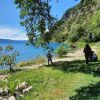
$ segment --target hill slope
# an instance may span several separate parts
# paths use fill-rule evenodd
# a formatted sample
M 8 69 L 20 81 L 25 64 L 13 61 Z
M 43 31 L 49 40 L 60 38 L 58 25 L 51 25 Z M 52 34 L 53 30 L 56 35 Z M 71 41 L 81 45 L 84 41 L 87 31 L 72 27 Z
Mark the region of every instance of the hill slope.
M 93 33 L 93 41 L 100 41 L 100 1 L 98 0 L 81 0 L 80 4 L 77 4 L 79 5 L 73 7 L 66 11 L 62 17 L 63 18 L 59 21 L 57 23 L 58 26 L 56 30 L 54 30 L 54 34 L 53 36 L 55 41 L 62 42 L 68 40 L 72 42 L 75 42 L 79 40 L 87 42 L 88 40 L 88 36 L 90 32 Z

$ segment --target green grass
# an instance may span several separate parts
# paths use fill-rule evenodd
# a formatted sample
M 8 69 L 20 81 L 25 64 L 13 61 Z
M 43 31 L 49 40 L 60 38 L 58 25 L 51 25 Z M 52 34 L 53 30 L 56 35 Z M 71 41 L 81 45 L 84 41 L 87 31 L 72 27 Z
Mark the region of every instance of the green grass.
M 29 70 L 25 70 L 17 71 L 16 73 L 12 73 L 5 81 L 0 81 L 0 87 L 3 87 L 8 86 L 13 94 L 15 88 L 17 84 L 25 81 L 26 82 L 27 82 L 34 87 L 33 88 L 29 93 L 24 96 L 24 98 L 19 98 L 19 100 L 68 100 L 69 97 L 70 99 L 71 100 L 100 100 L 100 77 L 99 79 L 100 74 L 100 70 L 96 71 L 95 71 L 99 65 L 100 67 L 100 61 L 93 63 L 89 63 L 89 65 L 86 65 L 84 60 L 78 60 L 74 61 L 62 61 L 54 63 L 54 65 L 52 66 L 45 66 L 38 68 L 40 69 Z M 92 48 L 96 48 L 98 56 L 99 56 L 100 52 L 99 51 L 100 48 L 99 43 L 95 43 L 97 44 L 90 44 Z
M 91 64 L 92 67 L 91 68 L 91 70 L 88 70 L 87 67 L 90 67 L 85 65 L 84 62 L 80 61 L 76 61 L 76 62 L 62 62 L 57 63 L 53 66 L 49 67 L 43 67 L 38 69 L 32 70 L 20 71 L 12 75 L 7 79 L 8 81 L 5 85 L 1 80 L 0 85 L 2 87 L 6 85 L 10 87 L 13 91 L 16 86 L 12 84 L 15 84 L 16 82 L 16 85 L 21 82 L 25 81 L 29 83 L 29 84 L 33 86 L 33 90 L 23 98 L 20 98 L 20 100 L 53 100 L 62 100 L 66 98 L 70 97 L 77 94 L 76 88 L 77 89 L 81 89 L 79 88 L 90 86 L 92 84 L 98 84 L 96 83 L 100 81 L 100 78 L 98 77 L 93 76 L 93 67 L 97 67 L 93 65 L 95 64 Z M 82 71 L 81 69 L 86 69 Z M 73 66 L 73 67 L 70 66 L 74 65 Z M 78 100 L 77 98 L 76 100 Z
M 0 70 L 0 75 L 8 74 L 9 72 L 9 70 Z

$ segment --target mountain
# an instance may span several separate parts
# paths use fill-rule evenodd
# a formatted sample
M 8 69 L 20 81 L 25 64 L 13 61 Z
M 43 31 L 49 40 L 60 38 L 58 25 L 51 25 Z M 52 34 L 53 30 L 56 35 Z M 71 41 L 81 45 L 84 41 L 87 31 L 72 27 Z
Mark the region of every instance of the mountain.
M 61 20 L 60 20 L 56 23 L 57 27 L 58 28 L 54 30 L 53 40 L 56 41 L 61 42 L 68 41 L 73 42 L 82 41 L 86 42 L 88 41 L 88 37 L 91 32 L 93 35 L 93 41 L 96 42 L 96 41 L 100 41 L 100 0 L 81 0 L 79 4 L 75 6 L 74 7 L 67 10 L 66 11 L 62 17 Z
M 14 41 L 10 39 L 4 39 L 0 38 L 0 41 Z
M 16 40 L 8 39 L 4 39 L 0 38 L 0 42 L 24 42 L 28 40 Z

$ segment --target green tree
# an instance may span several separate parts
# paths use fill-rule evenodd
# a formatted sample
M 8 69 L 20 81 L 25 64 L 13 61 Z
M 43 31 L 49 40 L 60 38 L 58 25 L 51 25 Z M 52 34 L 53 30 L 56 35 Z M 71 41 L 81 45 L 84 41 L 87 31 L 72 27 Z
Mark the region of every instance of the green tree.
M 14 51 L 14 48 L 11 46 L 9 45 L 4 48 L 0 47 L 0 50 L 2 50 L 2 54 L 0 55 L 0 64 L 1 66 L 9 66 L 10 73 L 12 71 L 13 67 L 15 67 L 16 66 L 16 58 L 20 54 L 17 51 Z M 2 48 L 2 49 L 1 48 Z
M 29 44 L 30 42 L 32 45 L 39 46 L 44 46 L 44 45 L 49 43 L 49 41 L 51 38 L 52 32 L 52 27 L 54 26 L 55 20 L 55 19 L 50 13 L 51 6 L 49 4 L 50 1 L 48 0 L 15 0 L 15 4 L 17 4 L 17 7 L 20 8 L 20 18 L 22 19 L 21 23 L 22 27 L 23 25 L 26 29 L 29 40 Z M 51 28 L 51 31 L 48 30 L 50 30 Z
M 62 57 L 66 55 L 68 51 L 67 46 L 63 44 L 62 44 L 56 49 L 55 53 L 56 52 L 58 57 Z
M 40 46 L 44 46 L 44 45 L 49 43 L 51 38 L 52 38 L 53 32 L 53 30 L 55 30 L 57 26 L 56 22 L 56 18 L 51 15 L 51 10 L 50 1 L 52 0 L 14 0 L 16 5 L 17 5 L 18 8 L 20 8 L 20 18 L 22 19 L 21 23 L 22 27 L 23 25 L 26 29 L 29 40 L 29 43 L 33 44 L 31 45 Z M 84 2 L 87 0 L 81 0 L 81 2 L 85 1 Z M 78 0 L 74 0 L 76 1 Z
M 51 14 L 51 10 L 50 1 L 52 0 L 14 0 L 16 5 L 17 5 L 18 8 L 20 8 L 20 15 L 21 21 L 21 25 L 25 27 L 26 29 L 29 40 L 29 43 L 36 46 L 44 46 L 44 45 L 49 43 L 51 38 L 52 38 L 53 32 L 53 30 L 56 30 L 57 24 L 56 25 L 56 20 Z M 86 10 L 85 9 L 85 7 L 83 10 L 83 6 L 86 7 L 84 6 L 88 7 L 86 9 L 90 9 L 90 6 L 88 6 L 91 2 L 91 8 L 93 4 L 94 6 L 95 4 L 94 0 L 81 0 L 80 3 L 80 7 L 79 5 L 80 11 Z M 78 0 L 74 0 L 76 1 Z

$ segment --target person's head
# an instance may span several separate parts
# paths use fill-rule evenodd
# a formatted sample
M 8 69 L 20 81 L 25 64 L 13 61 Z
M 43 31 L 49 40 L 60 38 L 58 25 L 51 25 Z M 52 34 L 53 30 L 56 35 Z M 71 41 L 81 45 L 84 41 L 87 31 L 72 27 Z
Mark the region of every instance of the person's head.
M 90 48 L 89 44 L 87 43 L 85 46 L 85 48 Z
M 85 46 L 85 47 L 89 47 L 89 46 L 88 42 Z

